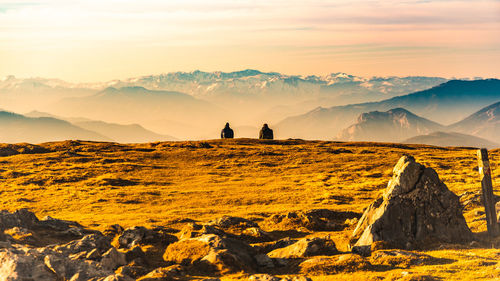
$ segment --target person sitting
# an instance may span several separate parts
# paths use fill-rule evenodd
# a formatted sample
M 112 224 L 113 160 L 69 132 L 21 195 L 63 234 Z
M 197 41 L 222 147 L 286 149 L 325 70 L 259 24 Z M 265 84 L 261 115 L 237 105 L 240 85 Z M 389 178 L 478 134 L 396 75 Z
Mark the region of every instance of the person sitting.
M 259 139 L 271 139 L 271 141 L 274 137 L 273 132 L 273 130 L 268 127 L 268 124 L 264 124 L 259 134 Z
M 234 138 L 234 133 L 232 129 L 230 127 L 229 123 L 226 123 L 225 127 L 222 129 L 221 134 L 221 138 L 223 139 L 230 138 Z

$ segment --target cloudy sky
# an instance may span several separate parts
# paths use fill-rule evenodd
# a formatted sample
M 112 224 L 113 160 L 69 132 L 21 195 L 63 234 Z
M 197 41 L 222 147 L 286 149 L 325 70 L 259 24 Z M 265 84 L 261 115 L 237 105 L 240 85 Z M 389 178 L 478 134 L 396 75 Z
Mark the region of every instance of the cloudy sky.
M 333 72 L 345 72 L 361 76 L 418 75 L 453 77 L 500 77 L 500 0 L 335 0 L 206 0 L 135 0 L 87 0 L 81 1 L 61 0 L 22 1 L 0 0 L 0 76 L 13 75 L 21 77 L 54 77 L 76 82 L 100 81 L 175 71 L 190 71 L 198 69 L 206 71 L 230 71 L 250 68 L 292 74 L 325 74 Z

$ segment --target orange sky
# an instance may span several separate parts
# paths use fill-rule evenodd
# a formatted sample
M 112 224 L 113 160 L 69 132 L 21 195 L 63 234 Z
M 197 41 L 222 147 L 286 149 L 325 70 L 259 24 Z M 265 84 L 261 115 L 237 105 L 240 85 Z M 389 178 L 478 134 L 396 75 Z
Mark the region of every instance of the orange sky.
M 344 72 L 361 76 L 410 75 L 421 75 L 451 77 L 499 77 L 500 55 L 500 1 L 410 0 L 403 1 L 349 0 L 328 1 L 324 0 L 297 1 L 293 0 L 214 0 L 208 1 L 186 0 L 153 1 L 107 0 L 63 1 L 59 0 L 25 1 L 0 1 L 0 76 L 13 75 L 21 77 L 51 77 L 76 82 L 92 82 L 177 71 L 191 71 L 197 69 L 208 71 L 230 71 L 250 68 L 292 74 L 326 74 L 332 72 Z

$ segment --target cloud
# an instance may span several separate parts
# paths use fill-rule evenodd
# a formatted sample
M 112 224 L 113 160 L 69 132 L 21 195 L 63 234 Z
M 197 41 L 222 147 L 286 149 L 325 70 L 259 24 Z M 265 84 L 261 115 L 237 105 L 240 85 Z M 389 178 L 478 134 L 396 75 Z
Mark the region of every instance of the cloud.
M 384 46 L 380 48 L 364 49 L 360 55 L 384 56 L 390 50 L 401 52 L 398 48 L 412 48 L 412 55 L 428 56 L 430 52 L 428 47 L 437 52 L 443 49 L 465 50 L 471 49 L 492 48 L 500 46 L 500 0 L 479 0 L 474 2 L 462 0 L 403 1 L 387 0 L 312 0 L 308 1 L 298 0 L 212 0 L 171 0 L 167 1 L 153 0 L 134 1 L 130 0 L 50 0 L 18 2 L 0 0 L 0 54 L 11 57 L 19 54 L 49 56 L 66 53 L 65 60 L 88 56 L 98 50 L 105 57 L 105 49 L 113 57 L 112 49 L 120 49 L 123 56 L 134 56 L 137 51 L 151 53 L 158 48 L 193 48 L 210 50 L 215 53 L 232 48 L 234 52 L 256 57 L 263 56 L 265 52 L 274 52 L 278 48 L 289 50 L 300 57 L 302 64 L 319 48 L 324 47 L 321 53 L 314 54 L 326 59 L 341 51 L 328 46 Z M 359 53 L 359 49 L 354 47 L 345 51 L 353 55 Z M 7 71 L 10 66 L 2 63 L 0 74 Z M 235 60 L 233 68 L 237 68 L 244 60 Z M 186 64 L 193 65 L 197 62 L 187 62 L 191 56 L 187 56 Z M 292 55 L 278 52 L 275 56 Z M 305 51 L 296 51 L 303 48 L 311 48 Z

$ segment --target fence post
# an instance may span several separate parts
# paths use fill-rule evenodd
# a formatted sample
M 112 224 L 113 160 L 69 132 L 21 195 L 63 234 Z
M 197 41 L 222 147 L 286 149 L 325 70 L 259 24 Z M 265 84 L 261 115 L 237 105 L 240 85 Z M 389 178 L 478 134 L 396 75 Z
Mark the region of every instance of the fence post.
M 487 229 L 490 236 L 498 236 L 500 233 L 500 226 L 497 221 L 495 206 L 495 202 L 492 183 L 490 165 L 488 157 L 488 153 L 487 149 L 483 148 L 477 151 L 479 171 L 480 176 L 481 180 L 482 190 L 482 196 L 483 202 L 485 209 L 487 225 Z

